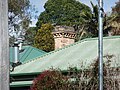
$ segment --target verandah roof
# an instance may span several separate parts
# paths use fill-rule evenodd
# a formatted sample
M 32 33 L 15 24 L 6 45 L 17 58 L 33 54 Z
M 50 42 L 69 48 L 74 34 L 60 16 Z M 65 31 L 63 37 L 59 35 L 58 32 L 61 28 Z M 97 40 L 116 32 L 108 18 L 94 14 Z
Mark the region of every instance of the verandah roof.
M 39 57 L 27 62 L 26 63 L 15 68 L 15 69 L 12 73 L 11 71 L 11 75 L 17 75 L 34 73 L 39 72 L 43 72 L 41 71 L 47 70 L 51 68 L 58 68 L 62 70 L 66 70 L 70 67 L 76 67 L 80 69 L 85 69 L 90 68 L 90 66 L 98 56 L 98 38 L 87 38 L 89 39 L 85 39 L 68 46 L 65 47 L 61 49 L 56 50 L 52 52 L 51 52 Z M 119 57 L 120 55 L 120 36 L 114 36 L 110 37 L 106 37 L 103 39 L 104 49 L 104 55 L 110 54 L 108 55 L 113 55 L 115 56 L 112 61 L 111 64 L 112 67 L 120 67 L 120 61 Z

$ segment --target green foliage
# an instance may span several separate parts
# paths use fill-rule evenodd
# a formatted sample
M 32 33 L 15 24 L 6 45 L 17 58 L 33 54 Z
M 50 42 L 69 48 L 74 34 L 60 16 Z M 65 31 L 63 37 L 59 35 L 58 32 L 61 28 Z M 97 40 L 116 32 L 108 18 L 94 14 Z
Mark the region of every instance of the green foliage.
M 33 46 L 34 44 L 34 38 L 37 32 L 37 31 L 36 27 L 31 27 L 26 31 L 25 38 L 24 44 L 25 42 L 25 44 Z
M 86 21 L 85 21 L 84 25 L 85 29 L 83 30 L 86 30 L 87 34 L 92 36 L 93 37 L 99 36 L 98 35 L 98 6 L 97 5 L 93 5 L 93 4 L 91 1 L 92 9 L 93 9 L 91 14 L 91 12 L 84 12 L 82 13 L 83 17 L 83 19 L 84 17 Z
M 116 1 L 116 5 L 112 8 L 112 13 L 116 15 L 116 18 L 114 20 L 118 23 L 120 23 L 120 0 L 117 2 Z
M 8 0 L 8 20 L 9 18 L 8 22 L 9 26 L 9 32 L 11 36 L 11 32 L 12 34 L 15 30 L 17 33 L 20 29 L 21 26 L 24 31 L 28 29 L 29 25 L 31 22 L 31 18 L 35 18 L 37 16 L 35 14 L 37 13 L 34 6 L 31 5 L 29 0 Z
M 64 25 L 71 26 L 81 24 L 84 20 L 84 18 L 82 18 L 81 13 L 86 11 L 87 12 L 91 12 L 89 7 L 83 4 L 78 1 L 74 0 L 48 0 L 45 4 L 44 6 L 45 10 L 45 11 L 40 14 L 38 21 L 36 25 L 38 26 L 36 27 L 40 27 L 42 24 L 43 23 L 50 23 L 60 25 Z
M 120 0 L 117 2 L 116 1 L 116 5 L 112 8 L 112 13 L 116 13 L 120 15 Z
M 9 46 L 12 47 L 15 40 L 15 38 L 14 37 L 10 37 L 9 40 Z
M 9 6 L 8 11 L 11 12 L 12 12 L 16 15 L 21 14 L 25 12 L 25 9 L 28 9 L 30 4 L 30 1 L 28 0 L 20 0 L 22 1 L 18 0 L 9 0 L 8 3 Z
M 26 31 L 29 27 L 29 25 L 31 22 L 31 18 L 35 18 L 36 15 L 35 14 L 37 13 L 35 9 L 36 8 L 31 5 L 29 0 L 8 0 L 8 20 L 9 30 L 10 40 L 13 40 L 11 41 L 10 41 L 10 45 L 14 44 L 12 43 L 15 42 L 16 38 L 15 40 L 15 32 L 17 35 L 20 31 L 21 32 L 20 37 L 23 37 L 24 36 Z M 14 32 L 14 35 L 13 34 Z
M 107 17 L 107 21 L 105 29 L 109 31 L 110 33 L 108 34 L 113 35 L 120 35 L 120 1 L 118 1 L 117 3 L 116 1 L 116 5 L 112 8 L 112 14 L 111 15 Z
M 98 5 L 94 5 L 91 1 L 92 11 L 93 12 L 84 12 L 80 15 L 86 20 L 84 21 L 86 22 L 82 23 L 82 28 L 81 26 L 79 30 L 78 28 L 77 38 L 78 40 L 86 38 L 97 37 L 98 37 L 98 30 L 99 32 L 98 28 L 99 30 L 98 25 L 99 25 L 98 18 L 99 18 L 98 15 Z M 106 15 L 107 14 L 103 13 L 103 29 L 104 27 L 103 31 L 103 35 L 106 36 L 108 35 L 108 27 L 106 30 Z
M 29 11 L 27 10 L 30 10 L 30 1 L 28 0 L 8 0 L 8 5 L 9 9 L 8 7 L 8 12 L 9 16 L 8 14 L 9 24 L 9 29 L 10 27 L 10 30 L 13 25 L 16 30 L 19 26 L 20 24 L 24 27 L 23 28 L 29 27 L 28 26 L 30 22 L 31 16 Z M 17 21 L 22 20 L 19 22 Z
M 92 8 L 91 12 L 89 12 L 85 11 L 81 13 L 82 18 L 84 18 L 84 22 L 81 23 L 83 24 L 78 25 L 76 30 L 77 32 L 77 34 L 76 41 L 86 38 L 97 37 L 98 35 L 98 6 L 93 4 L 91 1 L 91 3 Z
M 50 24 L 42 24 L 41 28 L 39 29 L 35 37 L 34 45 L 35 47 L 43 50 L 47 52 L 54 50 L 54 39 L 52 34 L 53 26 Z

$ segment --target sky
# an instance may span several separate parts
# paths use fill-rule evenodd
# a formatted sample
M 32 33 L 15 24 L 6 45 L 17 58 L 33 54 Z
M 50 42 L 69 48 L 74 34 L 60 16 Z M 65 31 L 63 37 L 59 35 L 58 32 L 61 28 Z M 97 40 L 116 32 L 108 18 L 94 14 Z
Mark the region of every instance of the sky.
M 34 4 L 38 12 L 37 15 L 39 16 L 41 12 L 45 11 L 44 10 L 44 7 L 43 7 L 45 3 L 47 0 L 30 0 L 30 1 L 33 6 Z M 115 2 L 119 1 L 117 0 L 103 0 L 103 5 L 105 13 L 106 12 L 110 12 L 112 7 L 115 6 Z M 98 1 L 99 0 L 76 0 L 79 1 L 89 6 L 90 8 L 91 6 L 90 1 L 92 1 L 94 5 L 96 5 Z M 35 25 L 37 21 L 38 20 L 32 19 L 32 25 L 29 26 L 35 26 Z

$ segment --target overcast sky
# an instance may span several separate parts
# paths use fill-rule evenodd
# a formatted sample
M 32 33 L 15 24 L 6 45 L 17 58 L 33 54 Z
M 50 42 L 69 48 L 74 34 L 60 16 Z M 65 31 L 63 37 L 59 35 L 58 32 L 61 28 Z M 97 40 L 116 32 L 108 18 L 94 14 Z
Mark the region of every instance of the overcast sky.
M 40 13 L 44 11 L 44 7 L 43 7 L 45 3 L 47 0 L 30 0 L 30 1 L 33 6 L 34 4 L 37 9 L 38 13 L 38 15 L 40 15 Z M 115 2 L 119 1 L 117 0 L 103 0 L 104 4 L 104 6 L 103 4 L 105 12 L 107 12 L 111 11 L 111 9 L 115 4 Z M 97 1 L 99 0 L 76 0 L 79 1 L 91 7 L 90 1 L 94 2 L 93 3 L 93 4 L 97 4 Z M 34 26 L 36 22 L 36 20 L 33 20 L 32 26 Z

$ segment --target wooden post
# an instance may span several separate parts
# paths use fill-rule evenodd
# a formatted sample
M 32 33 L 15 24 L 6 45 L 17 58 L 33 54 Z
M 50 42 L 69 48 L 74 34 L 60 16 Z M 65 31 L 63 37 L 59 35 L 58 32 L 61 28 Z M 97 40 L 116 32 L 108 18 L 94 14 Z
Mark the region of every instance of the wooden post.
M 9 45 L 8 30 L 8 1 L 6 0 L 0 0 L 0 90 L 9 90 Z

